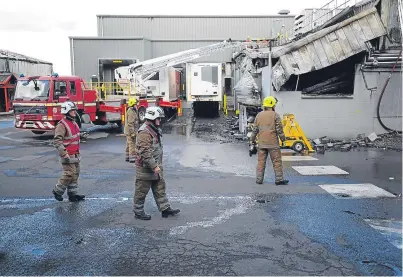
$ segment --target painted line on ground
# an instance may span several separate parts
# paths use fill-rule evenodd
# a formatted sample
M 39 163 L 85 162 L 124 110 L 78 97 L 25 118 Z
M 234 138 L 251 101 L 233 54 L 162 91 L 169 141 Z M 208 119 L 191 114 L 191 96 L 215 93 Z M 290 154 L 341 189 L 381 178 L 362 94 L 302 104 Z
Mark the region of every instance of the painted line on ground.
M 171 196 L 173 197 L 168 196 L 169 200 L 177 201 L 186 204 L 191 204 L 196 203 L 200 201 L 227 200 L 234 201 L 242 201 L 251 200 L 253 197 L 245 196 L 189 196 L 183 195 L 185 196 Z M 5 204 L 12 203 L 25 202 L 23 201 L 30 202 L 46 202 L 44 201 L 56 200 L 52 197 L 47 198 L 12 198 L 0 199 L 0 204 L 5 203 Z M 133 197 L 86 197 L 85 200 L 101 200 L 126 201 L 133 200 Z
M 311 161 L 318 160 L 318 159 L 311 156 L 282 156 L 282 161 Z
M 363 184 L 334 184 L 318 185 L 323 189 L 329 193 L 336 198 L 341 198 L 345 199 L 352 198 L 373 198 L 388 197 L 393 198 L 397 196 L 384 190 L 372 184 L 365 183 Z
M 335 166 L 292 166 L 292 168 L 302 175 L 340 175 L 344 174 L 348 175 L 349 173 Z
M 381 233 L 391 244 L 400 249 L 403 249 L 402 238 L 402 221 L 396 220 L 388 220 L 368 219 L 364 219 L 366 223 L 367 223 L 373 228 Z

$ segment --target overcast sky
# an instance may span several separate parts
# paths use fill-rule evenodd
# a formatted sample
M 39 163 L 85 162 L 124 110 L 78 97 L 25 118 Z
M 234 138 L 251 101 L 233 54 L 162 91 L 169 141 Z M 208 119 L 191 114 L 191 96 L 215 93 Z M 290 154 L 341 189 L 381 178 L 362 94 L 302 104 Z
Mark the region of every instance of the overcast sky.
M 48 0 L 19 0 L 15 5 L 8 1 L 9 5 L 0 5 L 0 48 L 52 62 L 54 66 L 54 70 L 60 74 L 71 74 L 70 65 L 69 36 L 96 36 L 96 14 L 103 14 L 161 15 L 269 15 L 276 14 L 282 9 L 289 9 L 292 15 L 296 15 L 305 8 L 318 8 L 326 4 L 328 0 L 312 0 L 308 1 L 298 0 L 263 0 L 243 1 L 239 0 L 239 5 L 233 0 L 203 0 L 199 1 L 179 0 L 154 0 L 150 1 L 138 0 L 99 1 L 79 0 L 62 1 Z

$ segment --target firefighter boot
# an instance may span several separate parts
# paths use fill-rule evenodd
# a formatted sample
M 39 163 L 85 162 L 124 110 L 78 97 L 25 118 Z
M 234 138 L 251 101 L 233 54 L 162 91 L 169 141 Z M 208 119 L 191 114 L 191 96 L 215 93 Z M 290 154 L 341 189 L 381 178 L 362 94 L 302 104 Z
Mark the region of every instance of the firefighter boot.
M 52 192 L 54 196 L 55 199 L 59 201 L 63 201 L 63 196 L 57 193 L 53 190 L 52 191 Z
M 172 216 L 177 214 L 181 211 L 178 209 L 172 209 L 170 206 L 169 208 L 163 211 L 162 212 L 162 217 L 166 218 L 170 215 Z
M 81 201 L 85 199 L 85 196 L 83 195 L 73 194 L 75 195 L 71 194 L 68 194 L 69 201 L 72 202 L 76 202 Z
M 149 220 L 151 219 L 151 215 L 146 214 L 143 210 L 141 213 L 135 213 L 135 218 L 138 219 L 145 220 Z
M 278 185 L 287 185 L 289 182 L 289 180 L 283 180 L 281 181 L 276 181 L 275 184 Z

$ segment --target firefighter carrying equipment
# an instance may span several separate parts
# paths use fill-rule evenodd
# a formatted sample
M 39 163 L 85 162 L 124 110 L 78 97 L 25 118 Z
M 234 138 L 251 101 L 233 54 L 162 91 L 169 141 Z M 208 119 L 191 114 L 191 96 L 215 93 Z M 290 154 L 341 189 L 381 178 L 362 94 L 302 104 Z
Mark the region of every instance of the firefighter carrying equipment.
M 129 98 L 128 102 L 128 106 L 131 107 L 137 104 L 137 99 L 133 97 L 131 98 Z
M 277 103 L 277 102 L 276 98 L 272 96 L 269 96 L 265 98 L 263 102 L 263 107 L 267 107 L 271 108 L 275 106 Z
M 73 110 L 77 110 L 77 108 L 74 102 L 73 102 L 67 101 L 69 102 L 65 102 L 61 104 L 61 112 L 62 114 L 66 114 L 70 111 Z

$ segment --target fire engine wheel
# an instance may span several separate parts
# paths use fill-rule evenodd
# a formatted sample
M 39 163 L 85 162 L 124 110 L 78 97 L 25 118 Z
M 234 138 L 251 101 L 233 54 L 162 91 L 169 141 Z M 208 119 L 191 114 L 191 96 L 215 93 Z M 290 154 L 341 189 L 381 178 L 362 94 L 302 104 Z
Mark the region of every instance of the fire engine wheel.
M 304 150 L 304 144 L 301 142 L 295 142 L 292 147 L 293 150 L 297 152 L 300 152 Z
M 141 124 L 142 123 L 145 121 L 145 115 L 146 109 L 145 107 L 141 107 L 138 109 L 138 113 Z
M 37 135 L 40 135 L 45 133 L 45 131 L 40 131 L 32 130 L 31 132 Z

